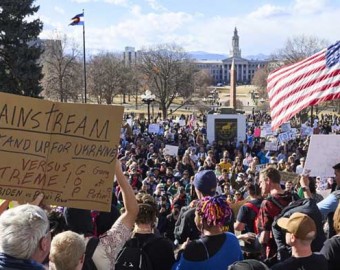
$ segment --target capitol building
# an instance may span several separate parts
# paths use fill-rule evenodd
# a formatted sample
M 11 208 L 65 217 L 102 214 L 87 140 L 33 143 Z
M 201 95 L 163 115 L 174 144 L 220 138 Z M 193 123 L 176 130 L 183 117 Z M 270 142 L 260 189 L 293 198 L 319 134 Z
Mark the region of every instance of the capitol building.
M 258 60 L 249 60 L 242 58 L 241 54 L 241 50 L 239 44 L 239 38 L 237 29 L 235 26 L 234 33 L 232 40 L 232 48 L 230 52 L 230 57 L 225 59 L 221 61 L 215 61 L 197 60 L 195 61 L 197 69 L 207 71 L 212 77 L 215 85 L 226 85 L 230 84 L 230 71 L 233 60 L 234 60 L 236 72 L 236 82 L 239 84 L 250 84 L 251 81 L 257 69 L 265 67 L 268 63 L 268 61 Z

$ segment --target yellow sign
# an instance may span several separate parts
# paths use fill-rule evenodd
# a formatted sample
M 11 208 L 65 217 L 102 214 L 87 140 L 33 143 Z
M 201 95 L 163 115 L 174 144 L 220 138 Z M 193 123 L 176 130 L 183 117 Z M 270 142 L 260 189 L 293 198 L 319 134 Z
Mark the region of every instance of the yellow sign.
M 0 198 L 9 199 L 26 202 L 32 201 L 41 192 L 45 194 L 44 202 L 48 204 L 77 207 L 85 209 L 110 210 L 111 198 L 114 175 L 114 164 L 118 149 L 120 130 L 124 108 L 120 106 L 60 103 L 13 95 L 0 93 Z

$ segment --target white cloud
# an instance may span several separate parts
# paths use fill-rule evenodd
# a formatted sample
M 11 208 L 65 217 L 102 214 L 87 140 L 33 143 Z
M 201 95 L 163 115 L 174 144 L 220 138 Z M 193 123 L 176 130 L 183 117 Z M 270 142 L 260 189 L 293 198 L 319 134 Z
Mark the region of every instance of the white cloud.
M 72 0 L 72 2 L 81 3 L 98 2 L 97 1 L 99 0 Z
M 128 0 L 104 0 L 104 2 L 111 4 L 122 6 L 127 6 L 128 4 Z
M 65 14 L 65 10 L 60 7 L 56 6 L 55 5 L 54 9 L 57 13 L 61 14 Z
M 329 0 L 295 0 L 295 2 L 293 8 L 295 12 L 305 14 L 311 14 L 321 12 L 325 7 L 328 1 Z
M 141 7 L 138 5 L 133 5 L 130 10 L 131 14 L 137 16 L 139 16 L 141 13 Z
M 82 3 L 99 2 L 104 2 L 110 4 L 118 5 L 122 6 L 126 6 L 128 4 L 128 0 L 70 0 L 73 2 L 78 3 Z
M 166 11 L 167 9 L 163 6 L 156 0 L 146 0 L 146 1 L 151 8 L 156 11 Z
M 269 18 L 269 17 L 285 15 L 287 14 L 287 10 L 285 7 L 275 6 L 268 4 L 263 6 L 262 6 L 253 12 L 249 14 L 249 17 L 254 18 Z
M 86 25 L 86 47 L 92 51 L 122 51 L 125 46 L 131 46 L 137 49 L 147 46 L 152 46 L 163 43 L 176 43 L 188 51 L 195 51 L 199 50 L 217 53 L 228 54 L 231 47 L 231 43 L 234 27 L 239 28 L 240 44 L 243 56 L 261 53 L 270 54 L 283 47 L 287 38 L 297 35 L 311 35 L 334 42 L 337 38 L 338 25 L 330 22 L 336 22 L 340 16 L 340 8 L 323 8 L 321 12 L 316 12 L 303 16 L 296 10 L 298 5 L 306 4 L 310 1 L 293 0 L 290 4 L 283 6 L 264 5 L 246 14 L 238 14 L 234 16 L 207 16 L 201 13 L 197 13 L 162 11 L 156 11 L 145 13 L 145 5 L 140 4 L 130 5 L 125 7 L 128 13 L 123 16 L 117 21 L 105 27 L 94 27 L 94 23 Z M 81 44 L 82 40 L 82 30 L 78 27 L 69 27 L 61 20 L 62 24 L 48 18 L 43 18 L 46 27 L 42 35 L 56 28 L 70 35 Z M 72 0 L 76 2 L 85 0 Z

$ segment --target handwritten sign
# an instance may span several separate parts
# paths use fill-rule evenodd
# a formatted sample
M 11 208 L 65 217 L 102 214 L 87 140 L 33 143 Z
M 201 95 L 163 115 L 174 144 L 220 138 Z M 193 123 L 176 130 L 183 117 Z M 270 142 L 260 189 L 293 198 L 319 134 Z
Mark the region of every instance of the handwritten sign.
M 305 164 L 304 168 L 310 170 L 310 176 L 330 177 L 334 177 L 334 171 L 332 167 L 340 162 L 340 155 L 339 157 L 340 149 L 340 135 L 317 135 L 312 135 L 310 138 L 310 142 Z
M 165 149 L 164 147 L 163 152 L 164 155 L 177 156 L 178 152 L 178 146 L 169 145 L 165 145 Z
M 32 201 L 41 191 L 45 194 L 44 202 L 48 204 L 77 207 L 83 209 L 110 210 L 111 199 L 114 174 L 114 165 L 118 150 L 120 130 L 124 107 L 97 105 L 59 103 L 1 93 L 0 95 L 0 198 L 12 199 L 24 202 Z

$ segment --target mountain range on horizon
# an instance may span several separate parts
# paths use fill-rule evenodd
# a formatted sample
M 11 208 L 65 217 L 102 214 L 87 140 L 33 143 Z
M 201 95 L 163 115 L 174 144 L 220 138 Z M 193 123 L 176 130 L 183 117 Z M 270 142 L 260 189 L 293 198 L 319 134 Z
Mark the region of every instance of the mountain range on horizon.
M 222 54 L 211 53 L 202 51 L 191 51 L 187 53 L 194 59 L 199 60 L 205 61 L 203 60 L 212 61 L 220 61 L 229 57 L 228 55 Z M 250 55 L 242 57 L 243 58 L 250 60 L 266 60 L 270 57 L 267 55 L 265 55 L 261 53 L 260 54 L 254 55 Z

